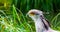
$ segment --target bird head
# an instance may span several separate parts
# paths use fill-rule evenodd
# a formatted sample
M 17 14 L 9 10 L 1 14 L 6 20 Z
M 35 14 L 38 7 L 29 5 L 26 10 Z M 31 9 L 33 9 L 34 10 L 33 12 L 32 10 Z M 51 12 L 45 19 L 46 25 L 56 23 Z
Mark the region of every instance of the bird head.
M 30 10 L 28 10 L 30 11 L 26 14 L 34 20 L 36 20 L 40 18 L 40 16 L 43 16 L 43 12 L 39 10 L 34 9 Z
M 33 19 L 35 23 L 38 22 L 36 23 L 42 22 L 39 24 L 42 24 L 43 23 L 45 28 L 46 28 L 47 31 L 48 29 L 48 28 L 50 25 L 48 21 L 44 18 L 43 13 L 41 10 L 31 9 L 33 10 L 28 10 L 30 11 L 26 14 L 31 18 L 32 18 L 32 21 Z M 38 24 L 37 23 L 37 25 L 38 25 Z

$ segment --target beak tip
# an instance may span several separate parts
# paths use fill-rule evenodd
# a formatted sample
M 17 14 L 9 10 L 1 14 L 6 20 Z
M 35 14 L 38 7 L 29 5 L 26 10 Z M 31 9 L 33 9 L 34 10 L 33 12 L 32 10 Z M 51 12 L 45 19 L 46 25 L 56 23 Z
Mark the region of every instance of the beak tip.
M 27 18 L 28 14 L 28 12 L 26 15 Z

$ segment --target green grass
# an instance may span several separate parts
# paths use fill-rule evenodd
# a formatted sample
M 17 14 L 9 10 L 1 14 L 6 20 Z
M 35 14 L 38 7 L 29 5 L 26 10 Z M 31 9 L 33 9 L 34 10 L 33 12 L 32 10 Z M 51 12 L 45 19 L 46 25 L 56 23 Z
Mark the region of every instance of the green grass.
M 12 6 L 12 12 L 11 12 L 12 14 L 8 16 L 8 15 L 5 14 L 5 12 L 3 12 L 3 13 L 1 12 L 3 15 L 0 15 L 1 18 L 0 18 L 0 30 L 1 32 L 35 32 L 35 26 L 34 26 L 34 23 L 32 22 L 33 21 L 26 18 L 26 16 L 25 15 L 23 15 L 23 13 L 18 9 L 14 5 Z M 52 23 L 51 24 L 53 24 L 53 25 L 51 25 L 52 28 L 56 30 L 60 30 L 60 21 L 57 22 L 57 19 L 59 17 L 60 13 L 57 14 L 55 17 L 52 19 L 52 21 L 51 21 Z M 18 13 L 17 10 L 20 12 Z M 4 15 L 4 16 L 3 16 Z M 30 23 L 29 23 L 30 22 Z M 58 25 L 59 25 L 59 26 Z
M 35 28 L 34 23 L 30 18 L 26 17 L 26 13 L 31 9 L 38 9 L 43 11 L 44 12 L 49 12 L 51 14 L 44 16 L 50 21 L 51 25 L 51 28 L 55 30 L 60 30 L 60 0 L 0 0 L 0 31 L 3 32 L 35 32 Z
M 60 17 L 60 13 L 59 13 L 52 19 L 51 23 L 53 24 L 53 28 L 57 30 L 60 30 L 60 24 L 59 26 L 60 22 L 59 17 Z M 59 21 L 58 22 L 58 20 L 59 20 Z
M 16 9 L 17 9 L 13 4 L 12 8 L 12 12 L 13 11 L 11 16 L 3 15 L 5 16 L 0 16 L 1 17 L 0 20 L 1 20 L 0 23 L 0 28 L 1 32 L 33 32 L 33 30 L 31 26 L 27 21 L 26 18 L 21 11 L 20 12 L 19 10 L 20 14 L 18 14 Z M 4 13 L 3 12 L 3 14 L 4 14 Z M 19 17 L 19 15 L 20 15 L 20 16 Z

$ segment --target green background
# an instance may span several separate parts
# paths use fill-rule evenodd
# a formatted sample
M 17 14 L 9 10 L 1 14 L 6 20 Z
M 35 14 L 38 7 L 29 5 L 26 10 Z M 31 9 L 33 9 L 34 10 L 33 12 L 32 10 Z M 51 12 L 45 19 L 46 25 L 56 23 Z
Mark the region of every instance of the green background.
M 48 19 L 48 20 L 51 24 L 51 28 L 55 30 L 60 30 L 60 0 L 0 0 L 0 31 L 3 32 L 35 32 L 35 29 L 34 22 L 32 21 L 33 20 L 28 17 L 26 17 L 27 12 L 32 9 L 37 9 L 42 11 L 48 14 L 44 14 L 45 18 Z

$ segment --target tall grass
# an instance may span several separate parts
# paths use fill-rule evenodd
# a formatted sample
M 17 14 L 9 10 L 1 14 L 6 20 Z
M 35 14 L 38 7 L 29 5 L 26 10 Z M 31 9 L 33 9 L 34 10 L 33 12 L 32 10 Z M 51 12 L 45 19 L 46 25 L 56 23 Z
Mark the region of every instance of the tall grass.
M 1 32 L 35 32 L 35 29 L 34 26 L 32 26 L 31 24 L 28 23 L 29 20 L 26 19 L 26 18 L 23 14 L 19 9 L 17 9 L 14 5 L 12 6 L 12 10 L 13 11 L 11 16 L 7 16 L 7 15 L 5 15 L 5 13 L 3 12 L 4 15 L 6 16 L 2 16 L 2 15 L 0 15 L 1 18 L 0 18 L 0 30 L 1 30 Z M 51 25 L 53 29 L 60 30 L 60 25 L 59 24 L 60 24 L 60 22 L 57 22 L 57 18 L 58 18 L 58 16 L 60 15 L 60 13 L 57 14 L 52 20 L 52 21 L 51 21 L 52 23 L 51 24 L 53 24 L 53 25 Z M 19 10 L 20 13 L 18 15 L 17 10 Z M 2 12 L 1 12 L 2 13 Z M 59 25 L 59 26 L 58 25 Z M 34 30 L 33 29 L 34 29 Z
M 25 16 L 26 14 L 30 9 L 38 9 L 44 11 L 44 12 L 49 12 L 50 14 L 49 15 L 46 15 L 46 17 L 48 20 L 50 20 L 51 26 L 51 28 L 56 30 L 60 30 L 60 0 L 8 0 L 8 1 L 7 0 L 4 0 L 2 1 L 2 0 L 0 0 L 1 4 L 4 4 L 0 6 L 0 30 L 1 32 L 35 32 L 35 26 L 34 26 L 34 22 L 29 18 Z M 4 1 L 6 1 L 4 2 Z M 8 12 L 8 11 L 10 11 Z M 7 13 L 6 13 L 7 12 Z M 10 13 L 9 12 L 10 12 Z
M 13 10 L 12 14 L 13 13 L 10 17 L 9 15 L 9 19 L 7 15 L 6 14 L 7 18 L 5 17 L 0 16 L 1 18 L 0 24 L 1 26 L 0 25 L 1 31 L 2 32 L 33 32 L 33 30 L 30 24 L 28 24 L 28 21 L 27 23 L 26 18 L 21 11 L 20 12 L 19 10 L 20 14 L 18 14 L 16 9 L 17 9 L 13 4 L 12 9 L 13 9 L 12 12 Z M 19 15 L 20 15 L 20 16 L 19 17 Z
M 60 23 L 59 19 L 60 13 L 58 13 L 52 20 L 51 22 L 53 25 L 52 29 L 53 28 L 59 30 L 60 30 L 60 25 L 59 25 Z

